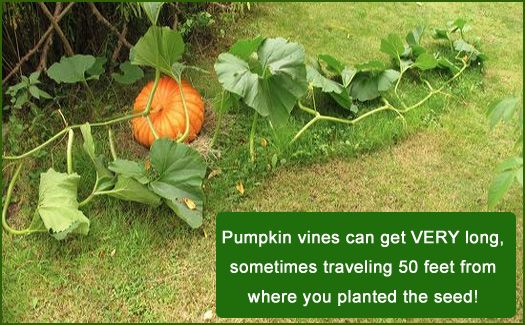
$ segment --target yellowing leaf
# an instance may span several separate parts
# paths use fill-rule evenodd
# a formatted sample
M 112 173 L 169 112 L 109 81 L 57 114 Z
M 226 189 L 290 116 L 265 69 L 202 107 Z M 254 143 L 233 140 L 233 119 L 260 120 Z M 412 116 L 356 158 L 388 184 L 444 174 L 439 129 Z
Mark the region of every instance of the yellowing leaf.
M 211 179 L 215 177 L 221 173 L 221 170 L 219 169 L 215 170 L 213 170 L 213 171 L 209 173 L 208 178 L 209 179 Z
M 149 170 L 151 167 L 151 162 L 148 160 L 147 160 L 144 162 L 145 170 Z
M 245 191 L 244 188 L 243 184 L 241 180 L 239 180 L 236 186 L 236 188 L 241 194 L 242 195 L 243 195 Z
M 268 143 L 268 141 L 264 138 L 262 138 L 261 141 L 261 145 L 265 148 L 267 147 Z
M 184 197 L 183 200 L 187 207 L 191 210 L 196 210 L 197 208 L 197 207 L 194 201 L 188 198 Z

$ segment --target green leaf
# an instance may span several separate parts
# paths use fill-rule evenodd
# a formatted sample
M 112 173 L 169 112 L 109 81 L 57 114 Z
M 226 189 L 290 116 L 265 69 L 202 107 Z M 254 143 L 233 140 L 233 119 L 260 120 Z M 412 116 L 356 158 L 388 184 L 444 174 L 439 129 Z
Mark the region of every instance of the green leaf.
M 60 62 L 56 62 L 48 68 L 47 73 L 49 77 L 58 83 L 69 83 L 86 82 L 87 80 L 85 74 L 95 63 L 96 61 L 95 57 L 88 55 L 76 55 L 69 57 L 62 57 Z
M 434 55 L 426 53 L 424 53 L 417 57 L 416 61 L 413 66 L 414 66 L 422 70 L 430 70 L 435 68 L 438 66 L 438 62 Z
M 179 60 L 184 52 L 185 46 L 182 37 L 180 33 L 168 27 L 163 27 L 151 26 L 144 36 L 140 38 L 136 45 L 130 50 L 130 60 L 131 64 L 136 65 L 147 66 L 153 68 L 158 68 L 165 74 L 171 75 L 171 68 L 173 64 Z
M 362 72 L 358 73 L 350 85 L 349 89 L 351 97 L 357 99 L 362 102 L 372 100 L 380 97 L 381 93 L 390 89 L 398 79 L 400 74 L 398 71 L 389 69 L 384 71 L 374 73 L 368 72 Z
M 435 29 L 433 35 L 432 35 L 434 39 L 441 39 L 450 40 L 449 32 L 447 30 L 441 29 Z
M 256 53 L 261 44 L 264 42 L 265 38 L 261 36 L 258 36 L 250 40 L 239 40 L 230 48 L 229 53 L 236 56 L 245 61 L 247 61 L 250 56 L 254 53 Z
M 405 38 L 407 42 L 410 46 L 416 45 L 420 45 L 421 39 L 423 34 L 425 30 L 425 26 L 421 25 L 422 26 L 417 26 L 414 30 L 407 34 L 406 38 Z
M 506 192 L 509 190 L 513 183 L 517 172 L 510 170 L 512 171 L 505 171 L 499 174 L 495 177 L 491 183 L 489 188 L 488 205 L 491 210 L 494 207 L 498 201 L 502 199 Z
M 455 65 L 446 58 L 445 57 L 441 57 L 437 59 L 438 65 L 438 67 L 443 68 L 449 69 L 452 74 L 455 74 L 459 72 L 460 70 L 460 68 Z
M 342 81 L 343 81 L 343 85 L 346 89 L 348 87 L 355 76 L 357 72 L 356 70 L 346 67 L 345 67 L 341 73 Z
M 426 53 L 426 49 L 420 45 L 414 44 L 415 45 L 411 45 L 410 48 L 414 57 L 419 57 L 421 54 Z
M 38 80 L 40 76 L 40 71 L 36 71 L 32 73 L 31 73 L 29 77 L 29 82 L 31 85 L 35 85 L 40 83 L 40 81 Z
M 462 18 L 458 18 L 450 24 L 453 27 L 452 31 L 455 31 L 457 29 L 464 30 L 464 29 L 466 26 L 467 20 L 466 20 Z
M 132 161 L 120 159 L 117 160 L 110 162 L 108 168 L 115 173 L 130 178 L 136 179 L 139 183 L 144 184 L 148 184 L 150 181 L 144 165 L 145 164 Z
M 164 4 L 164 2 L 139 2 L 147 16 L 152 25 L 156 25 L 158 20 L 158 17 L 160 13 L 161 9 Z
M 311 66 L 307 66 L 307 78 L 308 82 L 312 84 L 314 87 L 319 88 L 326 93 L 331 93 L 333 92 L 339 94 L 346 90 L 343 86 L 337 82 L 332 80 L 325 77 L 315 69 Z
M 510 170 L 514 170 L 518 168 L 523 166 L 523 158 L 521 157 L 510 157 L 497 166 L 496 170 L 497 172 L 501 172 Z
M 132 65 L 130 61 L 126 61 L 121 63 L 119 67 L 122 72 L 122 74 L 112 73 L 112 78 L 117 82 L 121 84 L 128 85 L 132 84 L 144 77 L 144 73 L 142 69 L 138 66 Z
M 381 40 L 381 46 L 380 48 L 382 52 L 388 55 L 393 59 L 399 60 L 401 56 L 405 49 L 402 41 L 400 37 L 396 34 L 389 34 L 387 38 Z
M 492 130 L 502 118 L 506 122 L 508 122 L 514 114 L 520 103 L 520 98 L 514 98 L 510 97 L 497 101 L 493 102 L 490 106 L 487 112 L 487 116 L 490 121 L 490 126 Z
M 29 101 L 29 97 L 28 92 L 24 92 L 17 97 L 15 102 L 14 105 L 15 108 L 20 109 Z
M 521 187 L 523 187 L 523 167 L 521 167 L 516 173 L 516 178 Z
M 264 117 L 269 117 L 273 125 L 277 127 L 283 126 L 287 121 L 291 111 L 299 98 L 303 96 L 307 88 L 305 60 L 303 47 L 298 44 L 289 42 L 282 38 L 266 39 L 258 50 L 258 61 L 263 70 L 260 74 L 251 70 L 247 62 L 230 53 L 224 53 L 220 54 L 215 64 L 215 70 L 221 83 L 226 90 L 242 97 L 245 103 Z
M 348 110 L 352 110 L 352 99 L 349 94 L 346 88 L 344 91 L 340 93 L 336 93 L 334 92 L 330 93 L 330 96 L 342 107 Z
M 29 87 L 29 92 L 33 98 L 40 99 L 40 91 L 37 86 L 32 85 L 30 86 Z
M 77 187 L 81 177 L 75 173 L 70 175 L 57 172 L 51 168 L 46 172 L 41 174 L 39 192 L 39 200 L 37 210 L 46 228 L 52 236 L 59 240 L 63 239 L 70 233 L 79 233 L 85 235 L 89 232 L 89 221 L 82 212 L 78 210 L 77 193 Z
M 95 144 L 92 135 L 91 131 L 91 127 L 89 123 L 84 123 L 80 128 L 84 140 L 83 147 L 84 150 L 90 158 L 95 167 L 96 175 L 96 185 L 95 191 L 101 191 L 106 190 L 114 186 L 116 181 L 115 177 L 105 166 L 103 160 L 103 155 L 96 157 Z
M 104 73 L 105 72 L 104 65 L 107 61 L 108 60 L 104 57 L 96 57 L 95 60 L 94 64 L 86 71 L 89 76 L 86 80 L 98 80 L 100 75 Z
M 184 144 L 180 144 L 168 138 L 162 138 L 153 142 L 150 153 L 151 166 L 161 175 L 149 185 L 153 192 L 164 198 L 166 203 L 176 214 L 193 228 L 199 227 L 202 223 L 202 218 L 204 194 L 202 188 L 202 180 L 205 176 L 206 166 L 200 154 L 194 149 Z M 196 208 L 192 209 L 186 202 L 189 200 L 194 203 Z
M 380 61 L 369 61 L 367 62 L 355 65 L 355 68 L 359 71 L 381 71 L 385 70 L 385 65 Z
M 117 181 L 114 188 L 106 193 L 108 195 L 115 198 L 126 201 L 131 201 L 149 205 L 154 207 L 158 207 L 162 204 L 161 197 L 151 191 L 147 186 L 140 183 L 133 178 L 128 177 L 121 175 L 117 175 Z
M 324 61 L 327 65 L 330 71 L 339 75 L 341 75 L 343 70 L 346 68 L 345 64 L 344 64 L 332 56 L 328 54 L 321 54 L 318 56 L 320 60 Z

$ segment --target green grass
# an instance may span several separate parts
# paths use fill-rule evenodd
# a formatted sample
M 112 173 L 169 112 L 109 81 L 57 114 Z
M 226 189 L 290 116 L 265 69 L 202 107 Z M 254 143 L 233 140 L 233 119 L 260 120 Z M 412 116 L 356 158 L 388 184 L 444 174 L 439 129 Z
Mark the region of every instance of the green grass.
M 206 311 L 215 309 L 215 214 L 224 211 L 486 211 L 488 187 L 494 166 L 508 154 L 514 140 L 509 127 L 501 127 L 490 133 L 484 113 L 490 101 L 520 91 L 523 83 L 523 4 L 457 3 L 394 3 L 269 3 L 257 5 L 249 16 L 226 28 L 227 36 L 206 56 L 197 58 L 196 63 L 211 71 L 217 54 L 227 49 L 234 40 L 258 35 L 286 37 L 303 44 L 309 57 L 326 51 L 350 65 L 373 59 L 388 60 L 379 50 L 379 40 L 393 31 L 403 35 L 419 24 L 438 27 L 459 16 L 469 19 L 474 28 L 470 33 L 479 35 L 490 59 L 483 69 L 471 69 L 447 90 L 453 97 L 438 96 L 407 116 L 407 129 L 391 114 L 377 115 L 354 128 L 323 123 L 314 126 L 293 147 L 283 148 L 282 144 L 307 121 L 308 116 L 295 112 L 290 128 L 275 140 L 263 120 L 257 125 L 257 164 L 248 163 L 248 136 L 252 113 L 243 109 L 231 112 L 227 117 L 217 151 L 212 151 L 207 159 L 209 170 L 222 170 L 217 177 L 205 181 L 206 202 L 204 226 L 192 231 L 165 208 L 159 210 L 106 198 L 97 198 L 84 211 L 93 224 L 88 237 L 74 237 L 59 243 L 48 236 L 14 237 L 2 233 L 2 321 L 202 321 Z M 53 160 L 43 156 L 27 164 L 33 170 L 21 177 L 10 211 L 10 223 L 23 228 L 35 207 L 38 173 L 53 165 L 55 169 L 64 171 L 63 143 L 53 149 Z M 522 278 L 523 207 L 521 190 L 514 188 L 498 206 L 496 210 L 511 211 L 518 215 L 517 280 L 517 314 L 513 321 L 523 321 Z M 118 114 L 125 105 L 130 106 L 139 86 L 108 91 L 98 87 L 103 104 L 96 115 L 107 116 Z M 144 157 L 147 152 L 132 142 L 129 124 L 116 127 L 117 152 L 123 157 Z M 75 169 L 84 175 L 79 197 L 84 198 L 91 190 L 94 171 L 78 145 Z M 192 75 L 191 79 L 206 98 L 212 98 L 220 88 L 214 78 Z M 74 110 L 64 103 L 63 113 L 71 123 L 90 119 L 88 103 L 78 103 Z M 424 96 L 424 89 L 404 82 L 402 89 L 407 101 L 413 102 Z M 95 132 L 99 152 L 108 153 L 105 131 Z M 415 321 L 411 319 L 353 319 L 349 321 Z M 279 158 L 277 171 L 267 167 L 276 152 Z M 36 130 L 28 132 L 27 143 L 43 136 Z M 45 121 L 60 128 L 58 115 L 52 115 Z M 240 179 L 247 193 L 241 196 L 234 187 Z M 435 48 L 440 47 L 426 34 L 424 43 Z M 261 137 L 269 140 L 268 148 L 260 145 Z M 327 101 L 320 101 L 324 109 L 331 110 Z M 326 321 L 321 318 L 298 321 Z M 204 129 L 205 137 L 214 130 Z M 489 321 L 472 319 L 452 321 Z

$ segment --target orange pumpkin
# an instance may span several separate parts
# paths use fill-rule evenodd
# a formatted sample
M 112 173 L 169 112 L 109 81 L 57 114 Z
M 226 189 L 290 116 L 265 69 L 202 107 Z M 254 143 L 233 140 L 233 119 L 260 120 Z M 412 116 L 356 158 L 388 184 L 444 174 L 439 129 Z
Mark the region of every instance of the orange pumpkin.
M 159 138 L 168 137 L 174 140 L 178 139 L 185 133 L 186 121 L 184 109 L 178 83 L 170 77 L 163 77 L 160 80 L 153 98 L 149 115 L 155 130 Z M 188 136 L 184 142 L 189 142 L 194 139 L 202 127 L 204 118 L 204 103 L 198 92 L 186 81 L 182 81 L 182 88 L 186 102 L 190 123 Z M 143 145 L 150 147 L 155 139 L 153 134 L 145 117 L 140 117 L 132 119 L 132 127 L 134 138 Z M 133 113 L 139 113 L 145 110 L 154 82 L 149 82 L 142 90 L 135 101 Z

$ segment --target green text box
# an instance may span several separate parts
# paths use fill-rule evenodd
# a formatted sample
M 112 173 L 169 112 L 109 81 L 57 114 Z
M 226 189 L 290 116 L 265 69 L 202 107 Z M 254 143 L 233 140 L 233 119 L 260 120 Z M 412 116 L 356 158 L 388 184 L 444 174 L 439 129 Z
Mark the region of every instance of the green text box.
M 516 310 L 516 217 L 511 213 L 220 213 L 217 217 L 217 314 L 221 317 L 477 317 L 514 317 Z M 308 233 L 327 234 L 328 244 L 300 244 L 298 235 Z M 296 295 L 295 303 L 286 300 L 278 303 L 261 302 L 263 289 L 267 294 L 280 293 L 272 298 L 276 300 L 284 293 Z M 357 241 L 360 233 L 369 244 L 347 243 L 347 235 L 352 234 L 348 239 Z M 485 240 L 486 244 L 466 242 L 467 232 L 471 240 Z M 310 296 L 309 304 L 305 306 L 304 293 L 319 294 Z M 259 298 L 258 302 L 250 302 L 248 293 Z M 333 234 L 338 234 L 339 243 L 333 244 Z M 428 295 L 426 302 L 420 301 L 422 292 Z M 382 247 L 382 239 L 389 243 L 388 247 Z M 236 238 L 241 239 L 245 244 L 234 243 Z M 404 293 L 412 299 L 406 303 Z M 312 272 L 312 263 L 315 263 L 316 273 Z M 271 238 L 284 243 L 269 242 Z M 437 244 L 436 234 L 442 236 Z M 417 238 L 422 238 L 419 244 L 414 243 Z M 456 236 L 453 245 L 451 234 Z M 252 273 L 244 273 L 251 267 Z M 427 244 L 423 242 L 426 233 Z M 367 301 L 359 303 L 358 298 Z M 370 243 L 373 235 L 374 243 Z

